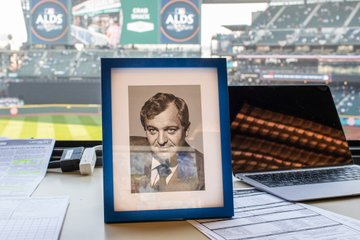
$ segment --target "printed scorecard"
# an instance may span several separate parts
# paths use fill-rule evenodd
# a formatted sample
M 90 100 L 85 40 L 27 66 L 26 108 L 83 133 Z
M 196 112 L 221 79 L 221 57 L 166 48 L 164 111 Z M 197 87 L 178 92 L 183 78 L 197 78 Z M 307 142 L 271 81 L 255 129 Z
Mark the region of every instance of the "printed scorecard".
M 0 140 L 0 197 L 29 197 L 37 187 L 42 179 L 43 179 L 46 173 L 50 158 L 54 147 L 55 141 L 54 139 L 8 139 L 4 140 Z

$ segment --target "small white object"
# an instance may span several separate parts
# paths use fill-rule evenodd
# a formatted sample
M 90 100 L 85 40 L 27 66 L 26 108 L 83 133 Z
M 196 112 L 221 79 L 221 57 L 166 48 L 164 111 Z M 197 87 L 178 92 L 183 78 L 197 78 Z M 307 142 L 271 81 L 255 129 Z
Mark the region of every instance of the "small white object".
M 96 153 L 94 148 L 86 148 L 84 151 L 79 164 L 79 168 L 81 175 L 90 175 L 93 173 L 96 161 Z

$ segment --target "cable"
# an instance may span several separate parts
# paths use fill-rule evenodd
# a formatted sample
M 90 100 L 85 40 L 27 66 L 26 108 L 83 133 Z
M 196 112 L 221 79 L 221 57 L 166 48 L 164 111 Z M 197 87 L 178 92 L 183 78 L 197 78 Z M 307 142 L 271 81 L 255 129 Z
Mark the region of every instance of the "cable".
M 61 161 L 60 160 L 56 161 L 52 161 L 50 160 L 48 167 L 49 169 L 56 168 L 60 168 L 61 167 L 60 163 Z

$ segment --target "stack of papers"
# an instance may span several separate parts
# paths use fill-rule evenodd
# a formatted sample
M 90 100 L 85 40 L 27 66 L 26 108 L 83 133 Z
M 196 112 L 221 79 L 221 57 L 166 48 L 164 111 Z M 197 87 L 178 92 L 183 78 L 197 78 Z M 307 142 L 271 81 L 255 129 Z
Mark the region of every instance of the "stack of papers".
M 0 141 L 0 240 L 7 240 L 21 239 L 32 240 L 45 240 L 58 239 L 69 203 L 69 197 L 30 197 L 45 176 L 53 149 L 55 143 L 54 139 L 6 139 Z
M 318 239 L 324 240 L 333 239 L 360 239 L 360 221 L 311 206 L 303 204 L 292 203 L 263 192 L 252 189 L 236 189 L 234 192 L 234 204 L 235 216 L 230 219 L 189 220 L 189 222 L 211 239 L 219 239 L 223 240 L 238 239 L 276 240 L 289 239 L 295 240 Z
M 60 234 L 66 211 L 69 204 L 69 197 L 34 197 L 30 198 L 12 198 L 10 199 L 0 198 L 0 239 L 5 240 L 19 239 L 34 240 L 45 240 L 58 239 Z

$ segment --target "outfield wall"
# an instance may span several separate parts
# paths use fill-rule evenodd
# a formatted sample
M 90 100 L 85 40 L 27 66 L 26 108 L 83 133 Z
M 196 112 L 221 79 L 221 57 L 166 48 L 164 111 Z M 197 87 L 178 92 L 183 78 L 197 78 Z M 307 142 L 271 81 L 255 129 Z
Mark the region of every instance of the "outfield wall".
M 11 82 L 8 89 L 9 96 L 13 97 L 17 97 L 24 100 L 24 104 L 101 104 L 101 89 L 100 82 Z
M 83 104 L 85 105 L 77 104 L 37 104 L 35 105 L 26 105 L 13 107 L 7 108 L 9 107 L 0 107 L 0 117 L 29 116 L 46 116 L 51 115 L 55 116 L 60 115 L 65 115 L 88 116 L 95 116 L 101 114 L 101 106 L 93 104 Z

